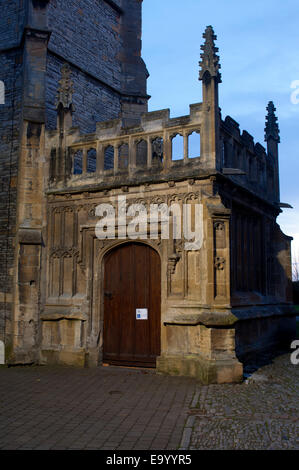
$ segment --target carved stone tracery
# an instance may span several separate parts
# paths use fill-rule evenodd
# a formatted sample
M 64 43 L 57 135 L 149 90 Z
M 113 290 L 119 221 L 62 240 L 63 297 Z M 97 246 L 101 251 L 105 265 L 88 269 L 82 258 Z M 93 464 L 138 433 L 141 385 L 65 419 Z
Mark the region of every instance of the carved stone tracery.
M 69 64 L 64 64 L 61 68 L 61 78 L 59 82 L 60 87 L 58 88 L 58 92 L 55 103 L 56 108 L 59 108 L 60 105 L 62 105 L 63 109 L 70 109 L 74 112 L 73 97 L 73 82 L 71 79 L 71 70 Z
M 74 257 L 79 256 L 79 251 L 77 247 L 66 248 L 62 247 L 61 248 L 57 247 L 53 247 L 50 251 L 50 257 L 53 258 L 59 258 Z

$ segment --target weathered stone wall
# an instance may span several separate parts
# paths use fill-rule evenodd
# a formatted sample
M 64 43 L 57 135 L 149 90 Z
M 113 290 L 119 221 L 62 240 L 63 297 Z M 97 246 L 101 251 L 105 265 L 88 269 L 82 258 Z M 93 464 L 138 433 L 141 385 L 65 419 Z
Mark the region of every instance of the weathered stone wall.
M 90 132 L 95 129 L 95 122 L 118 117 L 120 110 L 120 97 L 118 91 L 121 85 L 121 65 L 115 58 L 121 47 L 121 41 L 119 31 L 120 14 L 106 2 L 90 0 L 83 2 L 72 0 L 61 2 L 54 0 L 48 5 L 48 27 L 52 32 L 48 48 L 47 85 L 47 128 L 56 128 L 56 120 L 55 100 L 60 73 L 60 67 L 67 61 L 71 67 L 75 93 L 73 97 L 75 109 L 73 120 L 73 124 L 80 127 L 82 132 Z
M 71 78 L 74 83 L 74 90 L 73 101 L 75 109 L 73 116 L 73 126 L 79 126 L 82 133 L 91 132 L 95 130 L 96 122 L 119 117 L 121 107 L 119 98 L 119 94 L 105 86 L 101 85 L 97 79 L 90 75 L 85 73 L 76 67 L 71 66 Z M 56 129 L 57 113 L 55 106 L 55 99 L 57 92 L 58 83 L 61 77 L 61 67 L 66 62 L 49 52 L 47 61 L 46 112 L 47 129 Z
M 22 0 L 1 5 L 8 8 L 1 21 L 4 42 L 0 59 L 1 72 L 7 87 L 7 101 L 1 114 L 0 159 L 2 199 L 0 203 L 2 272 L 0 298 L 2 311 L 0 331 L 7 345 L 12 337 L 12 351 L 7 362 L 26 363 L 52 360 L 70 363 L 97 365 L 101 359 L 103 312 L 102 258 L 113 245 L 107 245 L 95 235 L 95 206 L 125 193 L 132 203 L 156 203 L 202 205 L 202 245 L 189 253 L 178 239 L 168 238 L 148 241 L 161 256 L 162 297 L 161 312 L 163 327 L 161 333 L 161 354 L 156 365 L 161 372 L 196 376 L 207 382 L 241 381 L 242 367 L 234 353 L 246 354 L 246 324 L 258 318 L 251 332 L 252 344 L 258 344 L 264 333 L 269 345 L 279 329 L 260 317 L 273 317 L 273 304 L 278 319 L 292 314 L 289 304 L 290 242 L 275 226 L 278 192 L 271 189 L 278 166 L 269 164 L 267 151 L 244 131 L 241 137 L 238 124 L 231 119 L 221 120 L 218 104 L 218 84 L 221 80 L 212 27 L 208 27 L 200 77 L 203 81 L 203 103 L 190 105 L 190 116 L 170 119 L 168 110 L 145 114 L 147 107 L 146 83 L 147 71 L 141 57 L 141 0 L 64 0 Z M 268 149 L 276 163 L 279 141 L 277 128 L 274 134 L 267 132 Z M 189 135 L 200 133 L 200 154 L 192 159 L 189 150 Z M 173 140 L 177 133 L 183 137 L 183 149 L 180 160 L 174 159 Z M 268 298 L 265 263 L 271 263 L 276 256 L 275 267 Z M 273 237 L 273 248 L 268 257 L 264 247 L 271 233 Z M 56 96 L 59 88 L 59 129 L 55 131 L 57 118 Z M 268 118 L 275 129 L 276 116 L 272 113 Z M 244 244 L 250 247 L 254 241 L 256 249 L 240 250 Z M 241 291 L 236 303 L 231 294 Z M 14 276 L 13 293 L 8 274 Z M 79 157 L 81 172 L 77 171 L 75 163 Z M 230 237 L 231 228 L 241 236 Z M 253 211 L 248 222 L 247 207 Z M 262 222 L 267 216 L 271 225 Z M 246 208 L 235 211 L 236 205 Z
M 255 364 L 272 354 L 274 357 L 277 351 L 285 351 L 289 350 L 291 342 L 295 339 L 296 321 L 295 316 L 283 316 L 275 315 L 277 311 L 273 307 L 273 316 L 267 316 L 263 318 L 263 313 L 261 308 L 261 314 L 259 318 L 245 320 L 241 321 L 236 324 L 236 355 L 241 362 L 249 364 Z
M 74 105 L 73 126 L 80 126 L 82 134 L 95 130 L 95 122 L 120 117 L 123 112 L 123 100 L 128 100 L 130 113 L 140 114 L 147 106 L 146 89 L 147 72 L 141 57 L 141 2 L 137 0 L 112 1 L 108 0 L 66 0 L 62 2 L 55 0 L 0 0 L 0 80 L 4 80 L 6 91 L 6 103 L 0 107 L 0 297 L 0 339 L 5 339 L 6 345 L 11 343 L 12 329 L 13 294 L 12 279 L 14 271 L 15 236 L 18 223 L 30 228 L 34 220 L 20 219 L 17 223 L 17 190 L 20 204 L 19 214 L 27 214 L 31 203 L 21 197 L 22 178 L 17 174 L 25 154 L 21 152 L 20 145 L 23 130 L 28 124 L 24 121 L 44 123 L 44 113 L 48 130 L 56 128 L 57 117 L 55 103 L 61 67 L 67 61 L 71 67 L 74 90 L 73 101 Z M 19 272 L 16 276 L 16 286 L 20 286 Z M 47 28 L 51 33 L 47 49 Z M 141 94 L 141 107 L 137 104 Z M 44 65 L 47 54 L 47 66 Z M 131 64 L 125 71 L 126 64 Z M 41 194 L 36 198 L 41 201 Z
M 48 26 L 52 33 L 49 43 L 49 49 L 54 52 L 61 55 L 70 62 L 80 67 L 85 71 L 91 73 L 104 82 L 119 89 L 122 81 L 120 62 L 117 58 L 122 46 L 122 40 L 120 34 L 120 14 L 103 0 L 86 0 L 82 1 L 74 0 L 64 0 L 64 2 L 60 2 L 56 0 L 51 0 L 48 6 Z
M 1 0 L 0 5 L 1 5 L 0 26 L 0 50 L 16 47 L 19 43 L 22 36 L 23 29 L 25 21 L 25 17 L 26 2 L 18 0 Z
M 12 292 L 12 274 L 11 269 L 13 264 L 14 250 L 14 239 L 16 219 L 16 207 L 18 160 L 22 89 L 22 49 L 19 48 L 25 16 L 24 11 L 24 2 L 3 0 L 0 6 L 1 10 L 0 21 L 0 79 L 5 83 L 5 104 L 0 104 L 0 268 L 0 340 L 5 340 L 5 322 L 8 336 L 10 332 L 10 323 Z
M 122 111 L 123 101 L 130 104 L 130 115 L 141 113 L 133 105 L 137 95 L 146 95 L 146 84 L 147 72 L 141 57 L 141 2 L 134 0 L 126 0 L 121 9 L 116 6 L 123 2 L 113 2 L 89 0 L 85 1 L 67 0 L 60 2 L 53 0 L 48 4 L 48 27 L 52 33 L 48 47 L 47 82 L 46 100 L 47 104 L 47 129 L 56 129 L 56 117 L 55 102 L 61 66 L 66 62 L 70 64 L 74 86 L 73 102 L 75 107 L 73 118 L 73 126 L 79 126 L 82 132 L 91 132 L 95 130 L 96 122 L 117 118 Z M 147 111 L 145 106 L 141 111 Z

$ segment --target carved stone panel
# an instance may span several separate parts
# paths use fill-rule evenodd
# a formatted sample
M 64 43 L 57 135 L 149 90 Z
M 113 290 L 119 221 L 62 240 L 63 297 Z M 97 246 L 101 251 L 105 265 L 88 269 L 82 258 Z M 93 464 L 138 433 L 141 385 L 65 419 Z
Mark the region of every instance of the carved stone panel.
M 227 255 L 226 226 L 226 222 L 223 220 L 214 220 L 213 229 L 214 227 L 214 296 L 216 300 L 221 300 L 226 298 L 227 286 Z

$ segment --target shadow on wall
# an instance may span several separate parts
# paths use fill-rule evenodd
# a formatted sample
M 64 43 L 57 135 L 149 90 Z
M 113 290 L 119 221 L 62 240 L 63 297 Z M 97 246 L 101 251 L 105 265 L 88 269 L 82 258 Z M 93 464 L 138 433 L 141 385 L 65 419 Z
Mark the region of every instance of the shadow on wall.
M 294 305 L 299 306 L 299 281 L 294 281 L 293 284 L 293 299 Z M 298 310 L 298 317 L 299 315 L 299 307 Z
M 5 349 L 4 342 L 0 340 L 0 365 L 4 365 L 5 363 Z
M 255 292 L 256 298 L 260 297 L 260 301 L 251 307 L 246 319 L 241 309 L 233 313 L 240 319 L 236 325 L 236 353 L 237 357 L 243 364 L 245 373 L 252 372 L 265 365 L 270 364 L 275 357 L 290 352 L 290 346 L 292 342 L 296 337 L 296 320 L 294 308 L 292 302 L 292 285 L 290 263 L 290 238 L 282 233 L 279 226 L 277 224 L 272 234 L 271 258 L 269 258 L 270 264 L 268 270 L 271 276 L 270 283 L 270 288 L 266 295 L 261 292 Z M 299 293 L 299 282 L 298 284 L 298 295 Z

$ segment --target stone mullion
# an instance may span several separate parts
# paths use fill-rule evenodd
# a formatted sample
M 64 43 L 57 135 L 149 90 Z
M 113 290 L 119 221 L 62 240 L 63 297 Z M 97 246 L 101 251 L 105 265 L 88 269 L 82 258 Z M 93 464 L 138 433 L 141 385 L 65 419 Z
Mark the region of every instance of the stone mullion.
M 130 136 L 129 141 L 129 145 L 128 143 L 129 149 L 128 168 L 131 173 L 132 169 L 134 171 L 136 168 L 137 148 L 137 142 L 133 139 Z
M 50 222 L 48 228 L 48 240 L 50 240 L 50 245 L 48 248 L 48 276 L 47 288 L 48 296 L 51 296 L 52 292 L 53 280 L 53 260 L 51 254 L 50 254 L 54 244 L 54 240 L 55 226 L 54 228 L 55 220 L 55 213 L 53 208 L 51 209 L 50 210 Z
M 65 213 L 63 209 L 62 208 L 60 213 L 61 223 L 61 232 L 60 234 L 61 246 L 65 246 Z M 59 275 L 59 296 L 63 295 L 63 274 L 64 262 L 63 257 L 60 258 Z
M 229 219 L 226 217 L 212 217 L 213 237 L 212 235 L 213 241 L 213 282 L 214 302 L 221 305 L 230 303 L 230 257 L 229 248 L 230 244 L 229 233 Z
M 65 238 L 65 208 L 61 208 L 60 215 L 60 246 L 64 247 L 66 245 Z
M 189 147 L 189 135 L 188 133 L 184 133 L 183 137 L 184 139 L 184 162 L 186 163 L 188 161 Z
M 83 149 L 82 166 L 82 174 L 86 174 L 87 172 L 87 148 L 85 148 Z
M 174 218 L 172 214 L 169 219 L 169 232 L 168 253 L 167 278 L 167 297 L 171 296 L 172 292 L 172 276 L 174 273 L 177 262 L 176 257 L 177 253 L 176 252 L 176 243 L 174 237 Z M 184 292 L 184 287 L 183 290 Z
M 49 275 L 47 287 L 48 287 L 48 297 L 51 297 L 53 294 L 53 258 L 50 254 L 49 259 Z
M 65 258 L 61 257 L 59 259 L 59 293 L 58 291 L 59 296 L 62 296 L 63 294 L 63 273 L 64 263 L 64 259 Z
M 214 300 L 219 300 L 219 298 L 223 297 L 224 293 L 223 288 L 223 276 L 224 264 L 225 262 L 223 257 L 221 256 L 222 254 L 218 245 L 217 238 L 217 224 L 222 225 L 222 221 L 218 221 L 217 219 L 213 219 L 213 238 L 214 250 L 213 248 L 214 256 L 213 262 L 214 270 Z M 224 225 L 223 228 L 224 231 Z
M 151 168 L 152 166 L 152 141 L 150 137 L 148 135 L 146 140 L 147 144 L 147 168 Z
M 172 160 L 172 139 L 170 135 L 165 134 L 164 136 L 165 152 L 164 164 L 164 168 L 167 168 L 171 166 Z
M 94 254 L 94 246 L 95 240 L 90 232 L 87 238 L 86 236 L 86 245 L 87 243 L 86 252 L 88 254 L 88 258 L 86 261 L 86 281 L 85 288 L 86 286 L 87 297 L 89 300 L 89 305 L 91 306 L 90 311 L 89 334 L 91 334 L 94 326 L 94 313 L 92 307 L 92 294 L 93 282 Z
M 74 207 L 73 214 L 73 245 L 77 250 L 78 246 L 78 212 L 76 207 Z M 72 289 L 72 293 L 73 297 L 76 293 L 77 287 L 77 256 L 73 256 L 73 272 Z
M 50 222 L 48 230 L 49 230 L 49 234 L 48 239 L 50 239 L 50 248 L 53 248 L 54 244 L 55 236 L 55 211 L 53 207 L 51 210 Z
M 262 246 L 262 228 L 263 230 L 262 223 L 262 219 L 258 219 L 257 229 L 258 233 L 257 238 L 258 244 L 257 261 L 259 277 L 258 282 L 259 288 L 259 292 L 262 293 L 263 287 L 263 278 L 262 273 L 263 275 L 262 257 L 263 253 Z
M 96 169 L 96 173 L 100 175 L 104 172 L 104 158 L 105 154 L 104 147 L 100 142 L 97 142 L 96 154 L 97 156 Z
M 267 218 L 268 217 L 264 217 L 264 230 L 265 230 L 264 234 L 265 240 L 264 238 L 265 256 L 265 295 L 270 295 L 270 288 L 269 290 L 270 282 L 269 284 L 270 279 L 270 275 L 269 260 L 271 252 L 271 250 L 269 242 L 268 242 L 270 237 L 269 234 L 269 222 Z
M 118 170 L 119 164 L 119 144 L 117 143 L 118 144 L 114 144 L 114 172 L 115 174 Z
M 254 218 L 250 217 L 250 228 L 249 230 L 250 234 L 249 249 L 249 253 L 250 265 L 249 270 L 250 290 L 255 290 L 254 279 L 255 279 L 254 268 L 253 270 L 254 264 L 254 228 L 253 219 Z
M 249 283 L 248 278 L 248 268 L 247 270 L 248 264 L 248 249 L 247 251 L 248 243 L 248 217 L 246 216 L 244 217 L 243 228 L 243 239 L 244 243 L 243 254 L 243 272 L 244 284 L 243 286 L 246 291 L 248 291 L 248 287 Z
M 183 296 L 184 298 L 188 297 L 189 294 L 188 289 L 188 271 L 189 267 L 188 258 L 188 253 L 187 251 L 183 249 L 182 254 L 183 271 L 184 275 L 183 290 Z
M 223 207 L 223 212 L 214 214 L 214 208 L 211 204 L 208 208 L 210 215 L 208 222 L 207 249 L 208 280 L 207 303 L 214 304 L 223 307 L 227 307 L 230 303 L 230 240 L 229 231 L 230 211 Z
M 54 169 L 55 174 L 55 178 L 58 178 L 59 180 L 60 172 L 60 148 L 58 145 L 56 148 L 55 160 L 54 165 L 55 171 Z
M 267 229 L 267 223 L 266 218 L 267 217 L 263 216 L 262 221 L 262 237 L 263 257 L 263 271 L 262 275 L 263 279 L 263 295 L 267 295 L 268 276 L 267 267 L 267 242 L 266 244 L 267 236 L 266 237 Z
M 73 254 L 72 261 L 73 261 L 73 265 L 72 282 L 72 296 L 76 295 L 77 285 L 77 257 Z
M 228 217 L 224 220 L 225 228 L 225 246 L 226 244 L 225 253 L 226 262 L 225 265 L 225 295 L 227 304 L 231 305 L 231 271 L 230 267 L 231 265 L 230 244 L 230 217 Z
M 209 217 L 207 221 L 206 247 L 207 257 L 206 263 L 207 273 L 207 279 L 206 302 L 208 305 L 212 305 L 214 301 L 214 283 L 215 285 L 214 278 L 214 247 L 213 224 L 213 220 Z
M 75 205 L 73 212 L 73 244 L 76 248 L 78 244 L 78 211 L 76 206 Z

